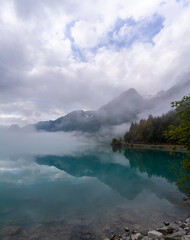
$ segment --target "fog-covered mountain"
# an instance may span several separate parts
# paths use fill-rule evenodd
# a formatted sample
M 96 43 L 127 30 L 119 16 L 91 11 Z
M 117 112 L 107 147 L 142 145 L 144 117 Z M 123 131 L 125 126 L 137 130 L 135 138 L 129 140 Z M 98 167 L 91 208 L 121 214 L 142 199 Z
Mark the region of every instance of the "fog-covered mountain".
M 171 101 L 177 100 L 183 96 L 190 94 L 190 81 L 188 80 L 182 82 L 175 85 L 166 91 L 162 91 L 148 99 L 141 96 L 136 90 L 132 88 L 124 92 L 119 96 L 114 99 L 101 107 L 95 111 L 86 111 L 80 110 L 74 111 L 68 114 L 53 121 L 52 120 L 48 121 L 39 122 L 34 125 L 37 130 L 53 131 L 73 131 L 92 132 L 96 132 L 100 130 L 105 127 L 116 126 L 125 123 L 129 123 L 138 119 L 143 116 L 145 119 L 150 113 L 159 115 L 169 110 Z
M 147 102 L 148 110 L 149 108 L 154 114 L 159 113 L 163 113 L 167 111 L 168 111 L 171 102 L 173 101 L 180 100 L 183 96 L 187 95 L 186 96 L 190 94 L 190 80 L 185 79 L 180 82 L 179 82 L 166 91 L 163 91 L 163 90 L 159 92 L 154 96 L 151 97 Z
M 107 123 L 107 124 L 114 125 L 120 124 L 125 122 L 129 122 L 135 119 L 136 119 L 137 114 L 141 112 L 145 109 L 146 105 L 146 103 L 145 99 L 134 89 L 132 88 L 124 92 L 119 96 L 100 108 L 97 112 L 100 120 Z
M 36 129 L 40 130 L 53 131 L 75 131 L 94 132 L 99 131 L 101 128 L 124 123 L 125 122 L 129 122 L 136 119 L 138 113 L 142 112 L 145 107 L 145 101 L 141 95 L 134 89 L 130 89 L 125 92 L 105 105 L 100 108 L 96 111 L 86 111 L 80 110 L 74 111 L 54 121 L 50 121 L 40 122 L 35 125 Z

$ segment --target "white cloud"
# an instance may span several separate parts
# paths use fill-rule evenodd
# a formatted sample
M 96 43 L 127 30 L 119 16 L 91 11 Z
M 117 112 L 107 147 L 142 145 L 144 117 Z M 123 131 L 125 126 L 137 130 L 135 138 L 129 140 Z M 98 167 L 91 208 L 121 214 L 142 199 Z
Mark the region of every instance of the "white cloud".
M 69 1 L 40 1 L 2 0 L 0 8 L 0 98 L 0 113 L 1 117 L 0 124 L 15 123 L 26 123 L 55 118 L 75 109 L 96 109 L 128 88 L 134 87 L 142 94 L 154 93 L 162 89 L 167 89 L 186 75 L 190 68 L 189 58 L 190 50 L 190 18 L 190 6 L 181 1 L 169 0 L 164 2 L 160 0 L 133 1 L 115 0 L 107 0 L 103 2 L 99 0 Z M 134 37 L 142 26 L 135 28 L 126 22 L 129 18 L 137 22 L 148 21 L 155 15 L 160 16 L 164 19 L 163 27 L 159 33 L 153 36 L 152 43 L 136 41 L 127 47 L 118 45 L 119 40 L 125 41 L 126 34 Z M 150 34 L 151 29 L 147 29 L 147 34 Z M 118 26 L 118 22 L 123 23 Z M 15 118 L 15 114 L 20 117 Z
M 95 47 L 98 43 L 99 41 L 97 31 L 95 27 L 87 22 L 83 21 L 79 21 L 75 23 L 74 27 L 72 27 L 71 32 L 71 34 L 74 40 L 74 43 L 80 48 L 91 48 Z

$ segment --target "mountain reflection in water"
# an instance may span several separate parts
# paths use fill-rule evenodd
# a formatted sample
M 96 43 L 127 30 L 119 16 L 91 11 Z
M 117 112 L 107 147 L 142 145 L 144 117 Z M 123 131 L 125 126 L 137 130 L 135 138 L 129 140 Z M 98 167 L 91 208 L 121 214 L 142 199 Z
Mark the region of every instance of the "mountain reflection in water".
M 171 192 L 157 181 L 153 181 L 151 177 L 155 177 L 153 176 L 164 178 L 170 182 L 174 182 L 176 178 L 175 172 L 172 170 L 171 166 L 174 165 L 179 168 L 180 164 L 180 160 L 183 154 L 177 154 L 179 155 L 174 157 L 170 156 L 169 152 L 162 151 L 148 150 L 125 150 L 124 153 L 125 158 L 129 161 L 129 165 L 126 166 L 115 163 L 105 162 L 100 158 L 96 155 L 70 156 L 65 156 L 61 157 L 55 156 L 50 156 L 40 157 L 36 159 L 36 163 L 43 165 L 53 166 L 68 173 L 70 175 L 77 177 L 81 177 L 86 176 L 91 177 L 95 177 L 99 180 L 124 197 L 129 200 L 133 200 L 140 193 L 145 189 L 147 189 L 154 193 L 157 197 L 166 199 L 173 203 L 179 200 L 174 198 L 176 198 L 176 192 Z M 146 174 L 139 174 L 139 170 L 142 173 Z

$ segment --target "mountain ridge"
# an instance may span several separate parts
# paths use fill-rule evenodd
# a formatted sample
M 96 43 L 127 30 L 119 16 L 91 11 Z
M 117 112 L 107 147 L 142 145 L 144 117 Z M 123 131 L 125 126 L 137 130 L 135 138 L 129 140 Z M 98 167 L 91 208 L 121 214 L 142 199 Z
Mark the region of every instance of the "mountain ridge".
M 165 109 L 162 113 L 168 111 L 170 107 L 170 101 L 179 100 L 174 98 L 177 96 L 183 97 L 182 96 L 190 93 L 190 80 L 180 83 L 176 84 L 167 90 L 165 91 L 162 90 L 150 98 L 146 99 L 139 94 L 135 88 L 131 88 L 122 93 L 95 111 L 89 111 L 79 110 L 73 111 L 69 113 L 54 120 L 45 121 L 41 121 L 35 124 L 27 125 L 25 128 L 29 126 L 34 126 L 37 130 L 50 131 L 50 132 L 63 131 L 67 132 L 71 131 L 75 131 L 86 132 L 91 133 L 100 131 L 104 127 L 108 128 L 113 126 L 117 126 L 124 123 L 129 123 L 133 121 L 137 121 L 140 114 L 143 114 L 143 117 L 147 118 L 149 114 L 158 111 L 158 109 Z

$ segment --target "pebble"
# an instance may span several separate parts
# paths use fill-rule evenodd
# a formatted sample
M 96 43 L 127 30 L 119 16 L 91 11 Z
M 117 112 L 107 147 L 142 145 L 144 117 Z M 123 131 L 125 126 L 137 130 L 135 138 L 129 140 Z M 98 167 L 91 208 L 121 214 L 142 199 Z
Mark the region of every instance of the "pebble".
M 131 231 L 130 230 L 129 227 L 125 227 L 124 231 L 125 230 L 127 232 Z
M 190 225 L 190 217 L 186 219 L 186 223 Z
M 147 236 L 145 236 L 141 239 L 144 240 L 151 240 L 153 239 Z
M 148 229 L 144 229 L 140 232 L 145 236 L 147 235 L 149 230 Z
M 173 233 L 173 229 L 172 228 L 167 226 L 168 227 L 159 228 L 156 230 L 162 233 L 163 235 L 172 234 Z
M 165 226 L 169 226 L 170 223 L 168 222 L 163 221 L 163 222 Z

